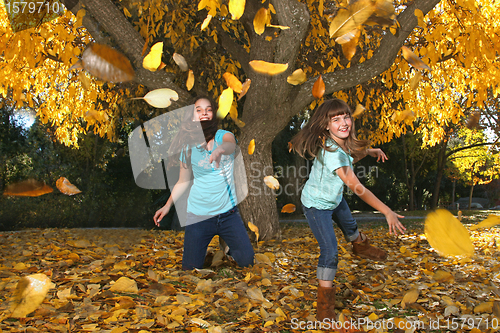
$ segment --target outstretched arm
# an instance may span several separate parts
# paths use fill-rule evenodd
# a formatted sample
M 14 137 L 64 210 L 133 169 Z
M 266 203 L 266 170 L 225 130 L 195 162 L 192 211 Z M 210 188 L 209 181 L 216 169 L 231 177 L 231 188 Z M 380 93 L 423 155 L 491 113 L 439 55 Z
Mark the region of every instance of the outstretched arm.
M 369 190 L 360 182 L 351 168 L 346 166 L 336 169 L 335 171 L 345 184 L 359 197 L 365 202 L 375 209 L 381 212 L 386 218 L 389 228 L 389 233 L 397 235 L 398 231 L 403 235 L 406 229 L 397 218 L 403 218 L 404 216 L 399 215 L 394 212 L 386 205 L 381 201 Z
M 216 148 L 212 153 L 210 156 L 210 158 L 209 162 L 211 163 L 215 161 L 217 169 L 219 166 L 220 160 L 222 155 L 228 155 L 232 154 L 235 150 L 236 146 L 236 142 L 233 134 L 231 133 L 226 133 L 223 137 L 223 143 Z
M 377 162 L 381 161 L 384 162 L 388 159 L 385 153 L 379 148 L 371 148 L 366 150 L 364 153 L 356 155 L 353 161 L 353 163 L 355 163 L 368 155 L 373 156 L 371 157 L 377 158 Z
M 187 165 L 181 162 L 179 174 L 179 179 L 173 188 L 170 196 L 165 205 L 161 209 L 157 210 L 153 218 L 156 226 L 160 226 L 160 222 L 166 214 L 167 215 L 172 206 L 181 195 L 187 190 L 189 186 L 189 182 L 191 178 L 191 169 L 186 166 Z

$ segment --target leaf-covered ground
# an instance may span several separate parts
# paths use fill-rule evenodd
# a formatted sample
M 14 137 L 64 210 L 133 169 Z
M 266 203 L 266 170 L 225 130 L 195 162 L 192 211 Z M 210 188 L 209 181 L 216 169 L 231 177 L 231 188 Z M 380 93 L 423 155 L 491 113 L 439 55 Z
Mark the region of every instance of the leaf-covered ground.
M 319 331 L 321 327 L 315 320 L 315 305 L 317 286 L 315 268 L 319 251 L 315 239 L 306 224 L 284 224 L 282 241 L 259 242 L 255 245 L 257 264 L 250 268 L 236 268 L 226 257 L 219 261 L 218 242 L 214 239 L 209 250 L 215 256 L 208 258 L 217 265 L 198 271 L 181 271 L 183 232 L 125 229 L 47 229 L 0 233 L 0 319 L 0 332 L 158 332 L 278 332 Z M 341 240 L 339 270 L 336 278 L 338 319 L 348 321 L 343 326 L 371 332 L 395 331 L 399 332 L 452 331 L 493 332 L 500 328 L 500 229 L 494 228 L 470 232 L 476 255 L 468 260 L 445 259 L 433 251 L 423 235 L 423 220 L 409 221 L 407 234 L 399 237 L 389 236 L 382 221 L 364 222 L 359 225 L 375 244 L 390 252 L 386 263 L 360 259 L 351 254 L 350 245 Z M 8 317 L 18 281 L 25 275 L 44 273 L 54 284 L 39 307 L 25 318 Z M 475 224 L 486 216 L 464 217 L 465 225 Z

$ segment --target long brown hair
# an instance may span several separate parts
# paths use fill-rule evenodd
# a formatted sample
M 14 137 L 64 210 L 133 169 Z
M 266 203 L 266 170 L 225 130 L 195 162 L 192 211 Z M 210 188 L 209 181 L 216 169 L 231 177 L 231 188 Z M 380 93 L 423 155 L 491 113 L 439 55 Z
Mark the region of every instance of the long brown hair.
M 218 120 L 216 116 L 216 108 L 214 103 L 211 98 L 204 96 L 198 96 L 193 101 L 193 109 L 189 109 L 185 114 L 181 124 L 181 128 L 172 141 L 169 151 L 174 152 L 182 152 L 185 157 L 186 163 L 189 166 L 191 162 L 191 153 L 190 146 L 202 144 L 204 142 L 197 142 L 201 139 L 199 134 L 200 132 L 200 126 L 203 133 L 206 144 L 214 138 L 218 128 Z M 194 104 L 200 99 L 205 99 L 209 101 L 212 108 L 213 116 L 211 120 L 201 121 L 193 121 L 194 113 Z
M 340 147 L 334 141 L 332 145 L 328 143 L 334 140 L 326 140 L 331 137 L 327 129 L 331 118 L 340 115 L 347 115 L 352 116 L 352 112 L 347 103 L 339 99 L 330 99 L 325 101 L 317 108 L 306 125 L 302 129 L 291 141 L 292 149 L 299 154 L 302 158 L 312 159 L 316 157 L 320 148 L 329 151 L 334 151 Z M 363 155 L 370 142 L 369 140 L 359 140 L 356 136 L 355 126 L 353 120 L 350 132 L 345 144 L 347 149 L 347 153 L 353 156 L 358 155 Z

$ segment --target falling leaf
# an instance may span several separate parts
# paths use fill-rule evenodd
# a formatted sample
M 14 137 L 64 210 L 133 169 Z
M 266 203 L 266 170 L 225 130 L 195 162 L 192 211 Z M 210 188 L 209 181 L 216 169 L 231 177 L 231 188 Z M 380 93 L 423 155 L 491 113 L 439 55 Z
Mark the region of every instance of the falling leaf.
M 356 107 L 356 108 L 352 116 L 354 117 L 352 118 L 356 118 L 362 114 L 366 109 L 363 105 L 359 104 Z
M 143 67 L 148 70 L 153 72 L 156 71 L 161 64 L 161 59 L 163 52 L 163 42 L 157 42 L 152 46 L 150 51 L 143 60 Z
M 413 90 L 417 89 L 418 86 L 421 80 L 422 74 L 420 71 L 417 71 L 413 77 L 411 78 L 410 83 L 410 88 Z
M 248 147 L 248 154 L 251 155 L 254 153 L 255 149 L 255 139 L 252 139 L 249 144 Z
M 237 126 L 241 128 L 245 126 L 245 123 L 238 118 L 237 104 L 233 101 L 231 108 L 229 113 L 231 118 L 235 123 Z
M 245 0 L 229 0 L 229 4 L 228 9 L 231 14 L 233 20 L 237 20 L 243 15 L 245 8 Z
M 287 26 L 277 25 L 267 24 L 267 27 L 275 28 L 283 30 L 287 30 L 291 28 Z
M 336 16 L 331 23 L 329 29 L 329 34 L 331 38 L 341 36 L 355 29 L 361 25 L 371 16 L 375 9 L 375 7 L 371 0 L 361 0 L 356 2 L 347 9 L 343 9 L 339 10 Z
M 278 181 L 277 181 L 275 177 L 271 176 L 267 176 L 265 177 L 264 178 L 264 182 L 269 188 L 273 189 L 278 190 L 280 186 Z
M 223 74 L 223 78 L 225 79 L 227 86 L 237 93 L 240 94 L 242 93 L 242 84 L 237 77 L 232 74 L 228 72 L 227 72 Z
M 8 185 L 5 189 L 3 195 L 16 196 L 25 196 L 34 197 L 43 195 L 51 192 L 54 190 L 43 182 L 38 181 L 34 179 L 29 179 L 24 181 Z
M 292 143 L 290 142 L 288 142 L 288 149 L 289 153 L 292 151 L 293 147 Z
M 467 119 L 466 127 L 471 130 L 478 127 L 480 118 L 480 112 L 472 112 L 469 116 L 468 121 Z
M 259 237 L 259 228 L 251 222 L 248 222 L 248 227 L 251 231 L 255 233 L 256 237 L 256 241 L 258 241 Z
M 68 69 L 68 70 L 83 68 L 92 75 L 102 80 L 112 82 L 124 82 L 133 80 L 135 75 L 133 68 L 128 58 L 116 50 L 108 46 L 102 44 L 92 43 L 84 51 L 80 60 Z
M 45 299 L 46 295 L 50 289 L 56 287 L 45 274 L 40 273 L 22 277 L 18 282 L 15 290 L 10 310 L 11 312 L 10 316 L 14 318 L 23 318 L 32 312 L 36 310 Z
M 287 82 L 290 84 L 294 85 L 298 85 L 302 84 L 307 81 L 307 77 L 303 70 L 301 69 L 296 69 L 291 75 L 287 77 Z
M 344 43 L 341 43 L 342 47 L 343 53 L 347 60 L 351 61 L 352 57 L 355 55 L 359 38 L 361 33 L 359 29 L 357 29 L 351 33 L 355 33 L 352 39 Z
M 289 204 L 284 205 L 281 210 L 282 213 L 291 213 L 295 212 L 296 208 L 297 207 L 293 204 L 289 203 Z
M 187 81 L 186 82 L 186 86 L 188 90 L 189 91 L 193 88 L 195 79 L 193 70 L 189 70 L 188 75 Z
M 459 221 L 462 221 L 462 211 L 459 210 L 457 214 L 457 217 Z M 472 230 L 474 230 L 473 228 Z
M 90 87 L 90 83 L 91 85 L 90 79 L 86 76 L 84 72 L 80 71 L 78 74 L 78 76 L 82 85 L 82 87 L 86 90 L 88 90 Z
M 270 23 L 271 18 L 267 8 L 260 8 L 255 15 L 253 22 L 254 30 L 256 34 L 261 35 L 265 30 L 266 25 Z
M 76 187 L 76 186 L 70 183 L 68 179 L 64 177 L 60 177 L 56 182 L 56 186 L 59 190 L 61 192 L 64 194 L 69 195 L 74 195 L 82 192 Z
M 406 46 L 402 46 L 402 50 L 403 56 L 414 68 L 419 69 L 424 69 L 431 70 L 431 68 L 427 65 L 414 53 L 407 47 Z
M 226 88 L 221 94 L 219 98 L 218 105 L 217 115 L 216 113 L 217 118 L 222 119 L 226 117 L 226 116 L 230 111 L 233 101 L 234 96 L 233 94 L 233 90 L 230 88 Z
M 186 60 L 185 59 L 181 54 L 175 53 L 172 55 L 174 61 L 179 67 L 182 71 L 186 71 L 190 68 L 189 67 Z
M 251 80 L 250 79 L 246 79 L 244 83 L 242 85 L 242 90 L 238 97 L 238 101 L 247 93 L 251 84 Z
M 178 101 L 178 93 L 168 88 L 161 88 L 149 92 L 143 97 L 137 97 L 131 99 L 143 99 L 149 104 L 154 107 L 159 108 L 165 108 L 171 105 L 171 101 Z
M 390 26 L 394 24 L 396 15 L 394 6 L 391 1 L 387 0 L 376 0 L 375 4 L 375 8 L 373 13 L 368 19 L 365 23 L 368 24 L 378 24 L 384 27 Z
M 207 28 L 212 18 L 212 15 L 208 14 L 206 18 L 204 20 L 202 24 L 201 29 L 202 31 Z
M 110 288 L 111 291 L 129 293 L 137 293 L 138 289 L 136 281 L 127 277 L 122 276 L 116 281 L 115 282 Z
M 314 84 L 312 90 L 312 94 L 314 98 L 318 99 L 322 98 L 325 92 L 325 85 L 321 75 L 321 73 L 318 78 Z
M 276 63 L 272 63 L 260 60 L 253 60 L 249 62 L 249 63 L 253 70 L 257 72 L 257 73 L 269 75 L 276 75 L 282 73 L 287 70 L 288 66 L 288 63 L 284 64 Z
M 490 214 L 487 218 L 479 223 L 479 224 L 471 226 L 470 229 L 471 230 L 475 230 L 481 228 L 487 228 L 500 224 L 500 216 L 498 215 Z
M 474 248 L 467 230 L 450 212 L 444 209 L 439 209 L 427 215 L 425 222 L 425 235 L 430 245 L 442 256 L 472 256 L 474 252 Z

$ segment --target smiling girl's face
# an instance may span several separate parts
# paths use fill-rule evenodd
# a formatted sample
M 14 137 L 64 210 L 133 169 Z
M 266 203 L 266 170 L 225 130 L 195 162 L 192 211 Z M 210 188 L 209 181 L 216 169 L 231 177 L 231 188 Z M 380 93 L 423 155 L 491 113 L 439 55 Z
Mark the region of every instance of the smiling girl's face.
M 211 104 L 209 100 L 203 98 L 201 99 L 200 99 L 195 102 L 194 113 L 194 120 L 197 121 L 203 121 L 212 120 L 213 116 L 213 112 Z
M 337 143 L 342 144 L 349 136 L 351 129 L 352 123 L 352 119 L 349 113 L 335 116 L 330 118 L 327 129 L 329 131 L 331 138 L 337 142 Z

